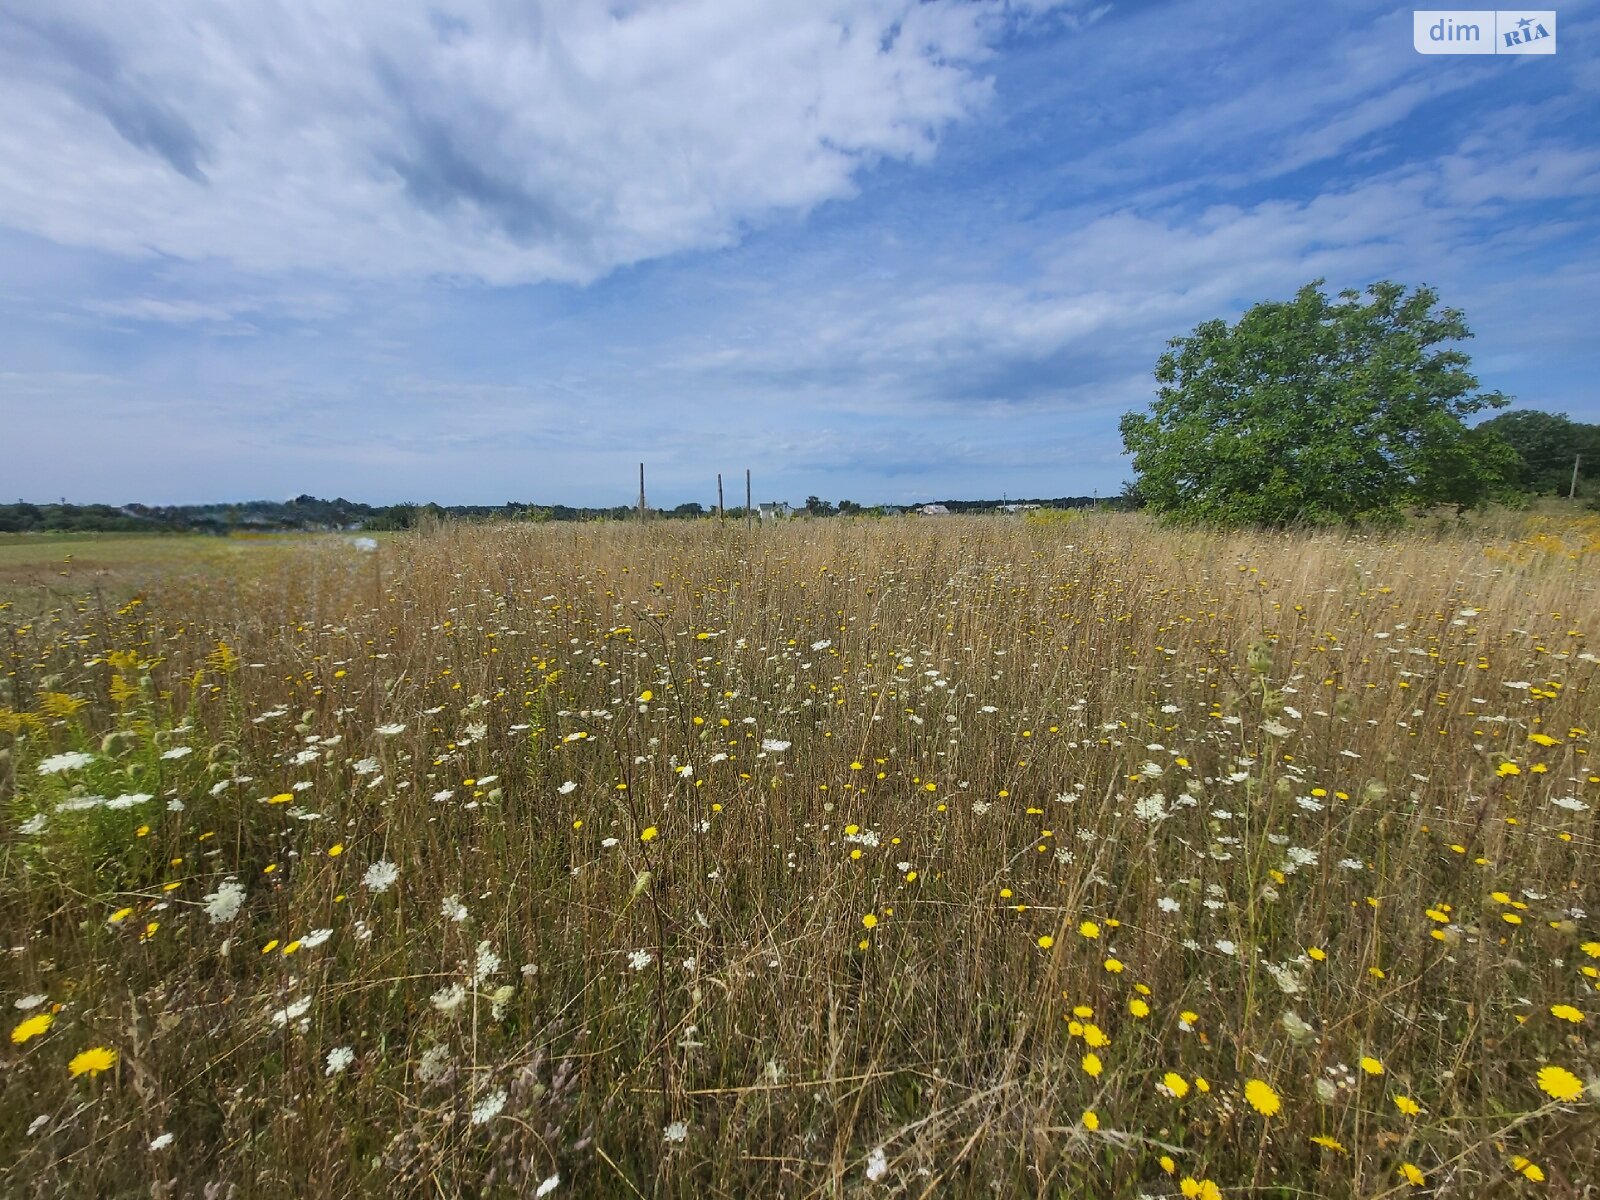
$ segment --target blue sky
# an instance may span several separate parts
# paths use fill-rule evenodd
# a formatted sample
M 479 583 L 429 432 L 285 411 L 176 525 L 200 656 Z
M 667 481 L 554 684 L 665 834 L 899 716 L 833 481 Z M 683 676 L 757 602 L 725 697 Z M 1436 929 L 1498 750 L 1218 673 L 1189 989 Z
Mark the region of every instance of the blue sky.
M 1560 7 L 1556 56 L 1418 56 L 1410 9 L 1368 4 L 849 0 L 249 4 L 0 1 L 0 493 L 37 500 L 187 502 L 334 494 L 370 501 L 628 503 L 645 460 L 654 504 L 713 500 L 716 475 L 754 470 L 757 497 L 885 502 L 954 497 L 1113 494 L 1130 475 L 1115 425 L 1152 396 L 1151 369 L 1167 338 L 1324 276 L 1333 290 L 1384 278 L 1431 285 L 1468 316 L 1479 377 L 1529 406 L 1600 421 L 1600 86 L 1593 5 Z

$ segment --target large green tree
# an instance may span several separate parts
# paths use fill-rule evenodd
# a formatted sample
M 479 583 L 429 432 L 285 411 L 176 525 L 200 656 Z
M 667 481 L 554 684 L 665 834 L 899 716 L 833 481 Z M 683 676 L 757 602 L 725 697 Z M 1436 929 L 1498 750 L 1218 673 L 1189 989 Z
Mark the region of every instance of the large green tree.
M 1124 445 L 1133 458 L 1139 492 L 1150 509 L 1177 519 L 1218 523 L 1339 523 L 1397 516 L 1408 508 L 1447 504 L 1468 508 L 1487 499 L 1515 467 L 1514 453 L 1499 438 L 1468 428 L 1463 417 L 1510 402 L 1498 392 L 1482 393 L 1458 342 L 1471 337 L 1460 311 L 1439 306 L 1435 291 L 1384 282 L 1329 298 L 1318 280 L 1301 288 L 1292 300 L 1258 303 L 1232 325 L 1215 319 L 1170 342 L 1156 365 L 1157 397 L 1147 413 L 1129 412 L 1120 421 Z

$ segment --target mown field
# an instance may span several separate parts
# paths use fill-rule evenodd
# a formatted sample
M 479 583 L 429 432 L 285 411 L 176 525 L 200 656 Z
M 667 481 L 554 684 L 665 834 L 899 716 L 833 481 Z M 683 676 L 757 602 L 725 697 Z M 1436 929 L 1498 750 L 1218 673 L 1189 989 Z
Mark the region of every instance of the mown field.
M 795 522 L 748 537 L 737 525 L 439 527 L 362 553 L 342 539 L 154 573 L 0 613 L 0 915 L 10 1036 L 0 1056 L 0 1191 L 9 1196 L 655 1196 L 1170 1197 L 1593 1196 L 1600 1187 L 1600 768 L 1593 760 L 1600 639 L 1600 535 L 1594 522 L 1541 520 L 1474 532 L 1214 535 L 1162 530 L 1136 516 L 1032 522 L 977 518 Z

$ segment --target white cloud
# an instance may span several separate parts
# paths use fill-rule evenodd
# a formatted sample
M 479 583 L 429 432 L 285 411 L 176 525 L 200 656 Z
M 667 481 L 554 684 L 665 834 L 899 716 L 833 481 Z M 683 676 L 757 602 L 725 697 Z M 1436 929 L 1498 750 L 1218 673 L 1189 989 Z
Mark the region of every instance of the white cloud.
M 979 66 L 1005 25 L 1050 5 L 969 4 L 951 0 L 833 0 L 601 4 L 595 0 L 465 0 L 440 10 L 384 3 L 219 5 L 192 0 L 152 6 L 74 0 L 0 18 L 0 222 L 71 245 L 222 261 L 260 272 L 307 267 L 366 278 L 439 273 L 503 282 L 590 280 L 622 264 L 734 242 L 746 227 L 852 194 L 857 172 L 880 159 L 926 160 L 942 130 L 983 107 L 992 91 Z M 167 312 L 156 319 L 205 319 L 203 315 Z

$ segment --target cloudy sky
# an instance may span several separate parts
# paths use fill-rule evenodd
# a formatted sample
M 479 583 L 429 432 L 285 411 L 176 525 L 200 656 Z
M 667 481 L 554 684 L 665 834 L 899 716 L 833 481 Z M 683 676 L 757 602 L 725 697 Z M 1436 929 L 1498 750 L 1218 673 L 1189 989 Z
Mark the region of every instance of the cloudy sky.
M 312 0 L 0 1 L 0 493 L 37 500 L 195 502 L 311 494 L 394 501 L 628 503 L 645 460 L 654 504 L 714 499 L 715 473 L 755 472 L 757 498 L 883 500 L 1114 493 L 1129 476 L 1115 422 L 1152 396 L 1151 368 L 1166 339 L 1322 276 L 1335 289 L 1385 278 L 1433 285 L 1468 317 L 1479 376 L 1529 406 L 1600 421 L 1600 14 L 1591 3 L 1561 7 L 1556 56 L 1418 56 L 1409 7 L 1138 0 Z

